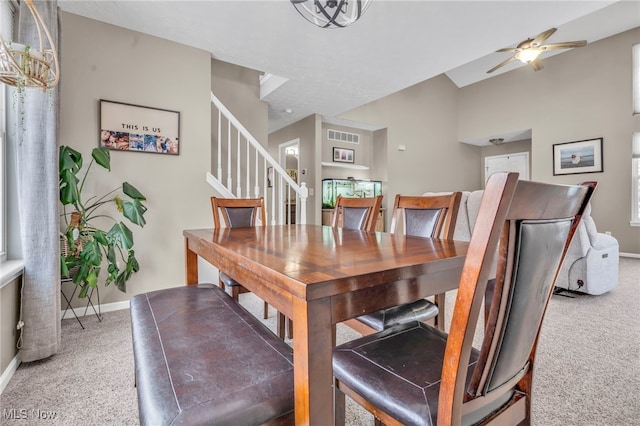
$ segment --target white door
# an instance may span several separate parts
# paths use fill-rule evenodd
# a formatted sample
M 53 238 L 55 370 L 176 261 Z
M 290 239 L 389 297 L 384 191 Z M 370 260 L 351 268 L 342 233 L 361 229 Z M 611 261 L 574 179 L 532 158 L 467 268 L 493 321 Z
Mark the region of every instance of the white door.
M 484 176 L 485 184 L 491 174 L 498 172 L 517 172 L 521 175 L 518 177 L 522 180 L 529 180 L 529 152 L 522 152 L 520 153 L 516 153 L 485 157 L 485 174 Z

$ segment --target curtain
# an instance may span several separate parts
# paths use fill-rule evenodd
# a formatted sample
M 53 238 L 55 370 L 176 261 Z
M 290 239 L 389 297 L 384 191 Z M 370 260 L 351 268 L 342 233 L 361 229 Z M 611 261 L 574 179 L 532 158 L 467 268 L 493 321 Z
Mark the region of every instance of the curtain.
M 46 358 L 56 353 L 60 345 L 60 276 L 58 212 L 58 91 L 57 87 L 44 92 L 36 88 L 23 88 L 23 96 L 19 94 L 15 104 L 17 110 L 15 139 L 18 180 L 18 197 L 24 267 L 21 303 L 21 318 L 24 324 L 19 342 L 20 358 L 24 363 Z M 35 47 L 40 46 L 34 19 L 23 0 L 20 7 L 17 42 Z M 35 6 L 42 17 L 59 51 L 57 1 L 34 1 Z

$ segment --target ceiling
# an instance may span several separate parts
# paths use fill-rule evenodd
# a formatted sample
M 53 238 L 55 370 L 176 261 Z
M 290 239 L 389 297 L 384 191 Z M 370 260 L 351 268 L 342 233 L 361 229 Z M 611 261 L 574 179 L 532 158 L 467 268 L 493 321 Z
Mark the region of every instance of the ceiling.
M 65 11 L 205 50 L 216 59 L 254 69 L 274 76 L 269 83 L 275 88 L 262 99 L 269 104 L 269 133 L 277 130 L 314 113 L 330 118 L 445 72 L 459 88 L 524 65 L 515 61 L 488 76 L 485 71 L 509 57 L 509 53 L 494 53 L 499 48 L 515 46 L 520 41 L 553 27 L 559 30 L 549 38 L 548 43 L 586 39 L 588 43 L 640 26 L 640 1 L 479 1 L 375 0 L 359 21 L 346 28 L 320 29 L 302 18 L 288 0 L 131 1 L 85 0 L 58 0 L 60 8 Z M 566 52 L 562 50 L 542 54 L 542 60 L 554 53 Z

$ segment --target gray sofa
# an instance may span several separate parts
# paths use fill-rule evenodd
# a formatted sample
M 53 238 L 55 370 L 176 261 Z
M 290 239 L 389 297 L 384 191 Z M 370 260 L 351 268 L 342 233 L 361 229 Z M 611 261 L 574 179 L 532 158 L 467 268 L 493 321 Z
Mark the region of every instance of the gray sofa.
M 580 292 L 598 296 L 616 287 L 618 281 L 619 249 L 617 240 L 612 236 L 597 232 L 594 220 L 590 214 L 592 205 L 588 204 L 580 224 L 570 246 L 556 283 L 556 288 Z M 469 241 L 476 221 L 483 192 L 481 189 L 474 191 L 463 191 L 454 236 L 455 240 Z M 445 193 L 427 192 L 422 195 L 432 195 Z

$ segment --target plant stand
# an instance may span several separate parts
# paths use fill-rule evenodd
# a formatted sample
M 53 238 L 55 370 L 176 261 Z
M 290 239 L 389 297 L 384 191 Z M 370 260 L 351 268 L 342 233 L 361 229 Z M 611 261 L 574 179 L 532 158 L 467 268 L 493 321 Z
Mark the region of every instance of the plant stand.
M 87 302 L 83 316 L 86 316 L 90 306 L 99 322 L 102 321 L 100 304 L 99 293 L 99 287 L 91 288 L 87 295 Z M 78 289 L 78 286 L 74 284 L 72 293 L 68 298 L 63 289 L 62 284 L 69 282 L 72 282 L 72 278 L 62 278 L 61 283 L 61 294 L 66 304 L 62 317 L 64 320 L 68 310 L 70 310 L 84 331 L 85 328 L 71 303 Z M 95 289 L 96 299 L 97 297 L 97 310 L 92 300 Z

